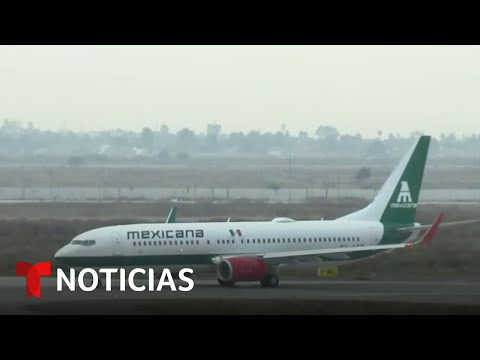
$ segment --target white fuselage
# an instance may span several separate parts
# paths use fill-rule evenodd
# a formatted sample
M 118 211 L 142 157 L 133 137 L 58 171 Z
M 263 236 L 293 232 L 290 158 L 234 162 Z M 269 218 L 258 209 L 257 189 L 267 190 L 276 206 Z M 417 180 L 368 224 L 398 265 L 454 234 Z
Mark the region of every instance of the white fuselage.
M 338 220 L 330 221 L 292 221 L 288 219 L 275 219 L 269 222 L 237 222 L 149 224 L 137 224 L 106 227 L 88 231 L 74 238 L 71 243 L 59 250 L 55 256 L 62 263 L 72 266 L 123 266 L 194 265 L 213 265 L 212 259 L 218 256 L 261 254 L 275 252 L 336 248 L 352 248 L 379 244 L 385 230 L 380 222 Z M 325 261 L 325 257 L 312 256 L 301 262 L 318 262 Z M 331 256 L 330 260 L 336 260 L 340 263 L 344 263 L 346 259 Z M 293 263 L 290 261 L 283 261 L 280 263 Z

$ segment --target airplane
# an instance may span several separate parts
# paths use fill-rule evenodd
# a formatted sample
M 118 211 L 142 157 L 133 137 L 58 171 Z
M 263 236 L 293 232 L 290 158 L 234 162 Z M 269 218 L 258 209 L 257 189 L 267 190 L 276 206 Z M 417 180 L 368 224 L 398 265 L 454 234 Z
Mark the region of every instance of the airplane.
M 372 202 L 365 208 L 333 220 L 296 221 L 290 218 L 281 217 L 268 221 L 232 222 L 180 223 L 168 222 L 155 224 L 151 223 L 110 226 L 94 229 L 78 235 L 55 254 L 56 262 L 71 267 L 147 267 L 194 266 L 200 265 L 215 266 L 218 283 L 222 286 L 232 286 L 238 282 L 260 282 L 262 287 L 275 287 L 279 285 L 278 267 L 291 264 L 324 264 L 330 266 L 337 266 L 368 258 L 386 252 L 431 242 L 439 227 L 476 222 L 480 219 L 442 223 L 443 213 L 439 214 L 430 225 L 421 225 L 415 221 L 416 212 L 431 136 L 421 136 L 411 147 L 389 176 Z

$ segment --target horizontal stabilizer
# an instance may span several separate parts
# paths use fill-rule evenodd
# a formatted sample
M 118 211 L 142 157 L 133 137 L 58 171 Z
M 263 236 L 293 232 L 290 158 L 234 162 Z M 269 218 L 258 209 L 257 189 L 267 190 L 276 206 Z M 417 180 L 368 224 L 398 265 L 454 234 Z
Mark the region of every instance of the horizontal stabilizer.
M 472 223 L 480 222 L 480 219 L 474 219 L 470 220 L 458 221 L 453 222 L 449 222 L 441 223 L 439 226 L 442 228 L 452 226 L 462 225 Z M 430 224 L 426 225 L 399 228 L 396 230 L 402 231 L 423 230 L 427 229 L 433 224 Z

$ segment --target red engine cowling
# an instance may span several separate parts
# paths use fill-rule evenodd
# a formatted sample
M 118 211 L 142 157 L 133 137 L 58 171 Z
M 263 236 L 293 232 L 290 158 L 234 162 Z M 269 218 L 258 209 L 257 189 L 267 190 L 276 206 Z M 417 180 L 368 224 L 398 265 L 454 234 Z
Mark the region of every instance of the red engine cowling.
M 218 267 L 218 274 L 219 279 L 226 282 L 259 281 L 265 278 L 267 271 L 267 266 L 262 258 L 250 257 L 233 257 L 221 261 Z

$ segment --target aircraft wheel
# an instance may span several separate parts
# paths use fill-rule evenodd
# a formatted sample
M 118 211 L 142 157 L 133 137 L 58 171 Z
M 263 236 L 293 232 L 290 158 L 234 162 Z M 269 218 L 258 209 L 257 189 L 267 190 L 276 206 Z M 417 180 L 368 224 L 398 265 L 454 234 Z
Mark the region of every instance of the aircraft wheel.
M 277 287 L 279 283 L 279 279 L 277 275 L 273 274 L 269 274 L 266 278 L 260 281 L 262 287 L 273 287 L 271 288 Z

